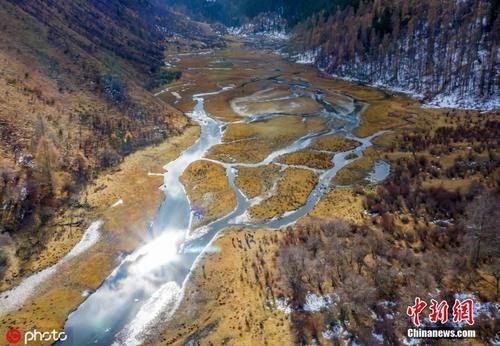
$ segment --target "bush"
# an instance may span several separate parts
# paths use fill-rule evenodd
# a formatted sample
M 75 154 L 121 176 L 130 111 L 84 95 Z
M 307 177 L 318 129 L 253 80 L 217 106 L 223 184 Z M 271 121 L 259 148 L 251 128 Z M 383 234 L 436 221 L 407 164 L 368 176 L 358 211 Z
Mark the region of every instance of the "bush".
M 147 90 L 152 90 L 166 84 L 169 84 L 174 81 L 180 79 L 182 75 L 182 71 L 168 71 L 162 70 L 156 78 L 153 78 L 146 86 Z
M 100 166 L 104 168 L 108 168 L 116 164 L 121 161 L 121 156 L 113 149 L 105 149 L 99 156 L 99 160 Z
M 128 98 L 128 93 L 126 87 L 122 81 L 117 77 L 110 74 L 105 74 L 101 76 L 99 83 L 102 92 L 107 100 L 117 104 L 125 102 Z

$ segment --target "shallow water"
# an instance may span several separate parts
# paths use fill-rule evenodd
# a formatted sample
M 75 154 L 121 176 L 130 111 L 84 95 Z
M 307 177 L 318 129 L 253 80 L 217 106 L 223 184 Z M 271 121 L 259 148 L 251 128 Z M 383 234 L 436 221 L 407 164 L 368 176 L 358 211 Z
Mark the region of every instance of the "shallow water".
M 196 143 L 174 160 L 165 166 L 164 184 L 163 188 L 166 192 L 166 199 L 162 204 L 152 225 L 149 238 L 144 245 L 123 259 L 121 263 L 96 291 L 69 316 L 65 326 L 68 338 L 63 345 L 110 345 L 119 331 L 126 327 L 127 333 L 122 333 L 122 337 L 127 344 L 134 344 L 128 340 L 129 334 L 133 337 L 137 329 L 134 324 L 141 318 L 141 326 L 147 324 L 147 320 L 154 317 L 155 309 L 160 312 L 164 305 L 168 305 L 172 298 L 179 294 L 184 279 L 189 272 L 191 266 L 197 255 L 188 253 L 180 256 L 178 249 L 190 227 L 192 219 L 189 201 L 179 178 L 189 164 L 202 158 L 210 146 L 220 143 L 222 134 L 220 130 L 221 123 L 207 116 L 203 107 L 203 97 L 210 94 L 194 95 L 196 103 L 195 109 L 189 116 L 201 124 L 201 134 Z
M 377 184 L 387 179 L 390 174 L 391 170 L 390 168 L 390 164 L 385 161 L 381 160 L 376 160 L 373 169 L 369 172 L 367 177 L 366 178 L 367 181 L 372 184 Z
M 322 105 L 321 111 L 303 116 L 320 116 L 327 119 L 327 129 L 298 139 L 290 145 L 275 151 L 260 162 L 251 164 L 219 163 L 225 167 L 230 185 L 237 197 L 237 206 L 232 212 L 206 226 L 191 231 L 193 215 L 190 204 L 179 178 L 188 165 L 197 160 L 202 159 L 209 148 L 221 142 L 226 124 L 210 117 L 204 110 L 204 98 L 229 89 L 193 96 L 195 107 L 189 116 L 201 125 L 201 134 L 196 143 L 175 160 L 165 166 L 165 181 L 163 187 L 166 197 L 159 210 L 144 244 L 122 260 L 120 264 L 96 291 L 92 293 L 68 318 L 64 329 L 68 336 L 63 345 L 139 345 L 157 323 L 168 319 L 173 315 L 182 298 L 184 285 L 202 252 L 217 251 L 211 245 L 219 231 L 229 226 L 242 226 L 256 228 L 279 228 L 292 224 L 309 212 L 329 189 L 331 180 L 341 168 L 353 161 L 345 158 L 353 152 L 361 158 L 365 149 L 372 145 L 371 141 L 383 131 L 367 138 L 356 138 L 351 131 L 359 125 L 359 114 L 363 107 L 362 103 L 352 99 L 352 106 L 336 107 L 325 102 L 319 94 L 308 91 L 296 83 L 289 86 L 293 95 L 310 97 Z M 319 171 L 319 182 L 310 194 L 304 206 L 263 224 L 255 224 L 248 221 L 246 212 L 252 202 L 243 195 L 234 182 L 237 175 L 236 165 L 255 167 L 272 163 L 279 156 L 306 148 L 316 137 L 332 134 L 342 134 L 361 143 L 356 149 L 337 153 L 333 156 L 334 168 Z M 373 179 L 382 179 L 385 167 L 376 164 Z M 280 115 L 276 114 L 262 114 L 247 118 L 248 122 Z

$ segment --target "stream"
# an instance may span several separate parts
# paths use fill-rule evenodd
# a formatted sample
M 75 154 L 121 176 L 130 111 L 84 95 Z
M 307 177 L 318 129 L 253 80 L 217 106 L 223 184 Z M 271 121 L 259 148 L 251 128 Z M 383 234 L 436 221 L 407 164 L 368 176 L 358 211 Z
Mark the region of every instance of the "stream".
M 357 138 L 352 132 L 359 124 L 359 115 L 365 105 L 352 98 L 353 108 L 339 112 L 334 106 L 323 101 L 320 94 L 307 92 L 300 86 L 290 84 L 289 88 L 294 95 L 306 95 L 313 98 L 323 106 L 321 112 L 301 116 L 320 116 L 326 118 L 327 129 L 306 135 L 291 144 L 272 153 L 259 163 L 247 164 L 217 162 L 225 167 L 229 183 L 237 197 L 237 206 L 231 213 L 205 226 L 191 230 L 194 214 L 184 188 L 179 179 L 183 172 L 192 162 L 202 159 L 210 147 L 220 143 L 227 124 L 209 116 L 204 107 L 204 97 L 227 91 L 231 87 L 226 87 L 214 92 L 194 95 L 195 108 L 187 115 L 201 126 L 200 138 L 176 159 L 165 166 L 164 183 L 162 190 L 166 192 L 166 197 L 150 227 L 148 238 L 143 245 L 130 254 L 123 257 L 120 264 L 95 292 L 90 293 L 86 300 L 68 317 L 64 330 L 68 337 L 66 341 L 57 343 L 63 345 L 139 345 L 154 330 L 159 321 L 168 320 L 174 313 L 183 296 L 183 288 L 201 254 L 216 250 L 210 245 L 220 231 L 229 226 L 276 229 L 290 225 L 309 212 L 329 189 L 330 181 L 342 167 L 356 159 L 347 159 L 354 152 L 359 159 L 367 147 L 372 145 L 371 141 L 383 131 L 366 138 Z M 278 156 L 306 148 L 315 138 L 332 134 L 340 134 L 360 142 L 358 147 L 348 151 L 336 153 L 333 158 L 334 168 L 323 170 L 313 169 L 319 176 L 319 181 L 302 207 L 262 224 L 251 223 L 246 211 L 255 201 L 250 200 L 236 187 L 237 166 L 256 167 L 272 163 Z M 371 184 L 386 178 L 389 173 L 388 165 L 381 160 L 375 166 L 369 177 Z M 250 116 L 247 121 L 256 121 L 281 114 Z

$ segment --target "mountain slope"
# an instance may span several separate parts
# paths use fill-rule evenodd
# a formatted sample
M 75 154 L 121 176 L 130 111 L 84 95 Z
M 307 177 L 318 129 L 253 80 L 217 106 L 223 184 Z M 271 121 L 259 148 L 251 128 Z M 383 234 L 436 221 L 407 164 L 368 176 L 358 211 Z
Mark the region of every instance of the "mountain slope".
M 6 253 L 11 253 L 12 265 L 19 257 L 22 263 L 38 252 L 56 227 L 70 228 L 82 222 L 77 218 L 64 225 L 47 227 L 49 221 L 63 209 L 76 204 L 78 192 L 84 184 L 96 177 L 99 172 L 120 162 L 124 156 L 143 146 L 161 142 L 171 134 L 181 132 L 188 124 L 187 119 L 176 109 L 155 98 L 149 90 L 175 77 L 162 69 L 163 51 L 172 35 L 196 36 L 199 41 L 211 35 L 203 28 L 155 1 L 141 0 L 84 1 L 40 0 L 12 1 L 0 0 L 0 234 L 0 275 L 7 265 Z
M 490 108 L 499 107 L 500 97 L 498 57 L 500 46 L 500 19 L 495 1 L 475 0 L 456 1 L 452 0 L 438 2 L 429 0 L 407 1 L 359 1 L 332 15 L 321 13 L 309 18 L 294 29 L 293 46 L 301 52 L 308 51 L 314 63 L 328 72 L 341 77 L 416 93 L 437 104 L 478 108 Z

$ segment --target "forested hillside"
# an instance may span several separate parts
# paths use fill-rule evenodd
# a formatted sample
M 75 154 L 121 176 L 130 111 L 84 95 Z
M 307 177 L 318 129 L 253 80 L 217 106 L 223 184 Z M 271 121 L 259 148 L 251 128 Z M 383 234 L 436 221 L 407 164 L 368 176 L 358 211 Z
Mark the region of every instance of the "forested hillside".
M 43 246 L 47 230 L 43 227 L 60 210 L 76 203 L 78 190 L 101 171 L 119 163 L 124 156 L 143 146 L 160 142 L 172 134 L 183 130 L 188 121 L 180 112 L 153 97 L 151 89 L 167 82 L 177 75 L 163 70 L 163 52 L 172 35 L 196 36 L 200 40 L 204 34 L 198 25 L 175 13 L 154 0 L 72 1 L 12 1 L 0 0 L 0 233 L 11 235 L 17 244 L 14 250 L 20 258 L 27 258 Z M 0 275 L 4 261 L 4 243 L 0 249 Z
M 266 12 L 275 12 L 280 14 L 283 18 L 287 20 L 291 27 L 313 15 L 320 12 L 334 14 L 338 9 L 342 9 L 349 5 L 356 5 L 359 0 L 318 0 L 314 1 L 300 0 L 217 0 L 212 1 L 200 0 L 166 0 L 171 4 L 185 10 L 199 19 L 211 20 L 219 21 L 229 26 L 236 25 L 243 25 L 246 19 L 250 19 Z
M 438 103 L 472 107 L 498 107 L 499 92 L 499 69 L 498 65 L 500 25 L 498 1 L 472 0 L 457 1 L 453 0 L 441 1 L 424 0 L 414 1 L 363 1 L 331 14 L 321 12 L 300 23 L 294 30 L 293 45 L 300 51 L 313 51 L 314 62 L 328 72 L 343 77 L 417 93 Z

